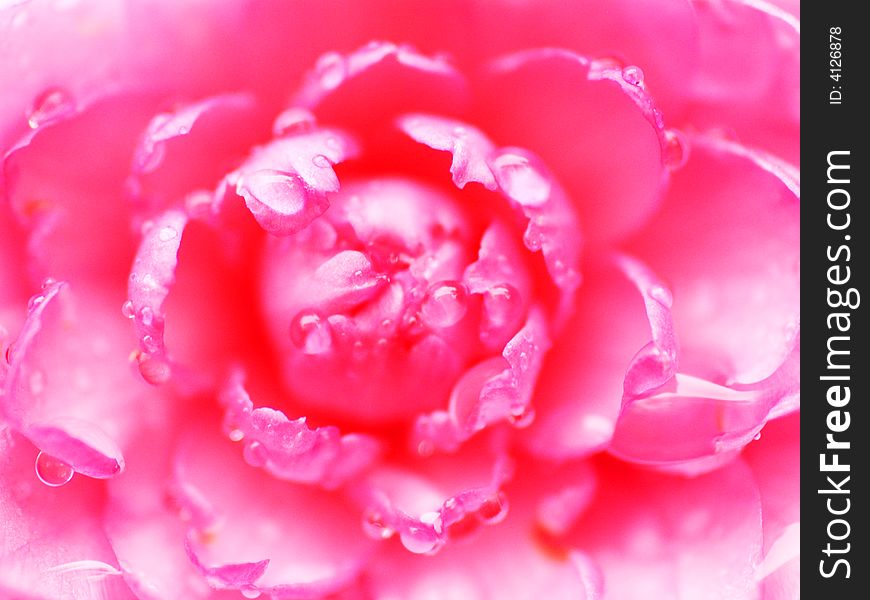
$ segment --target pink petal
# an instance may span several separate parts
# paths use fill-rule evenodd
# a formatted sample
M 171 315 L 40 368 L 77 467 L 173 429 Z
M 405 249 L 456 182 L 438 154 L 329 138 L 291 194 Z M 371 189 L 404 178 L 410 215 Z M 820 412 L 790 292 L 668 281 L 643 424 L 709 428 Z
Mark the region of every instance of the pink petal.
M 249 159 L 238 169 L 226 177 L 222 187 L 233 188 L 237 196 L 242 197 L 256 220 L 267 232 L 277 235 L 290 235 L 303 229 L 328 208 L 327 192 L 337 192 L 340 186 L 332 166 L 356 155 L 356 144 L 350 137 L 336 130 L 319 129 L 310 133 L 302 133 L 274 140 L 266 145 L 255 149 Z
M 377 467 L 362 481 L 350 487 L 350 494 L 363 509 L 363 528 L 371 538 L 381 541 L 397 536 L 405 550 L 415 554 L 435 554 L 446 544 L 471 534 L 482 525 L 494 525 L 502 521 L 508 512 L 508 501 L 501 489 L 512 474 L 512 464 L 505 454 L 496 448 L 486 448 L 485 442 L 473 444 L 474 448 L 453 456 L 432 456 L 414 464 L 393 463 Z
M 102 531 L 98 515 L 105 498 L 101 487 L 84 478 L 76 478 L 63 487 L 53 488 L 42 485 L 36 478 L 33 471 L 38 450 L 22 437 L 5 429 L 0 434 L 0 453 L 4 457 L 0 467 L 0 519 L 3 523 L 3 534 L 0 538 L 0 592 L 6 598 L 41 599 L 67 598 L 81 600 L 93 598 L 95 594 L 122 600 L 135 598 L 122 579 L 117 560 Z
M 249 146 L 267 133 L 255 99 L 248 94 L 238 93 L 213 96 L 191 103 L 181 105 L 153 117 L 139 139 L 132 161 L 132 177 L 127 183 L 136 198 L 156 207 L 165 207 L 193 189 L 210 186 L 224 174 L 228 165 L 245 154 Z
M 194 518 L 188 525 L 189 550 L 195 565 L 216 589 L 229 588 L 274 593 L 280 597 L 284 590 L 293 589 L 299 598 L 313 598 L 339 589 L 349 583 L 359 571 L 370 548 L 347 507 L 334 495 L 276 480 L 248 467 L 232 448 L 232 443 L 205 432 L 189 437 L 176 456 L 174 480 L 177 500 L 183 508 L 192 502 L 206 502 L 214 514 L 209 525 Z
M 128 317 L 133 319 L 135 329 L 139 340 L 141 352 L 137 357 L 141 374 L 146 381 L 155 385 L 165 383 L 171 375 L 171 368 L 164 342 L 164 303 L 175 278 L 175 272 L 178 262 L 177 256 L 183 231 L 187 223 L 187 215 L 172 208 L 144 225 L 140 245 L 129 278 L 128 292 L 129 298 L 123 309 Z
M 696 3 L 696 17 L 700 33 L 700 57 L 697 74 L 686 91 L 690 101 L 685 113 L 679 117 L 679 121 L 697 130 L 714 130 L 726 126 L 725 134 L 736 138 L 742 143 L 772 152 L 794 163 L 799 162 L 800 76 L 799 64 L 800 22 L 791 13 L 763 0 L 729 0 L 721 3 Z
M 799 543 L 800 509 L 800 445 L 799 414 L 769 422 L 762 431 L 759 439 L 748 446 L 744 454 L 759 484 L 761 494 L 764 541 L 764 556 L 757 575 L 762 581 L 765 599 L 772 600 L 797 596 L 799 589 L 799 564 L 800 548 Z
M 372 591 L 377 597 L 421 600 L 432 597 L 455 598 L 508 598 L 520 600 L 531 600 L 541 598 L 590 600 L 602 598 L 600 572 L 583 552 L 570 549 L 556 549 L 545 543 L 535 519 L 534 498 L 542 487 L 546 488 L 555 482 L 542 477 L 533 479 L 526 476 L 522 481 L 507 486 L 511 507 L 496 526 L 482 528 L 479 514 L 486 511 L 471 512 L 448 527 L 450 541 L 434 556 L 421 556 L 413 554 L 395 544 L 387 546 L 383 559 L 376 561 L 367 569 L 366 576 Z M 440 511 L 445 515 L 447 506 L 460 505 L 468 496 L 467 492 L 447 499 Z M 408 491 L 425 484 L 408 480 L 404 481 Z
M 552 175 L 540 160 L 530 152 L 519 148 L 496 148 L 482 132 L 461 122 L 441 117 L 417 114 L 402 117 L 397 124 L 410 137 L 434 149 L 450 151 L 453 155 L 452 171 L 454 183 L 462 189 L 468 181 L 475 181 L 492 190 L 499 189 L 512 205 L 518 207 L 529 221 L 524 237 L 524 243 L 529 250 L 542 252 L 549 272 L 556 284 L 568 294 L 579 284 L 577 269 L 580 252 L 579 226 L 567 199 Z
M 760 499 L 750 471 L 741 461 L 713 473 L 690 479 L 646 472 L 607 460 L 598 463 L 598 490 L 594 500 L 567 538 L 569 544 L 586 552 L 603 572 L 605 597 L 626 600 L 646 598 L 705 598 L 721 600 L 755 600 L 760 596 L 754 578 L 755 567 L 760 557 L 762 540 Z
M 509 141 L 538 154 L 564 186 L 584 225 L 584 233 L 591 242 L 599 242 L 623 236 L 642 225 L 657 206 L 666 178 L 666 140 L 662 115 L 641 76 L 623 77 L 622 65 L 602 60 L 596 61 L 565 50 L 533 50 L 506 56 L 493 64 L 491 76 L 479 110 L 478 120 L 493 137 Z
M 108 317 L 116 312 L 107 308 L 105 299 L 94 293 L 89 294 L 88 306 L 81 305 L 64 283 L 49 282 L 42 291 L 31 299 L 27 318 L 8 355 L 10 363 L 2 397 L 4 414 L 12 425 L 48 454 L 61 460 L 83 475 L 100 478 L 112 477 L 123 471 L 124 461 L 119 445 L 129 438 L 135 419 L 130 407 L 146 399 L 147 389 L 131 382 L 127 357 L 130 339 L 125 335 L 121 319 Z
M 799 314 L 799 186 L 791 168 L 768 156 L 729 143 L 703 138 L 693 139 L 693 155 L 685 169 L 677 173 L 661 211 L 628 246 L 630 253 L 643 258 L 658 275 L 671 283 L 674 299 L 673 314 L 683 353 L 681 370 L 723 385 L 758 382 L 771 375 L 783 362 L 796 345 Z
M 3 183 L 10 202 L 19 219 L 31 231 L 27 250 L 32 259 L 31 272 L 36 279 L 49 276 L 74 282 L 87 281 L 105 285 L 105 281 L 120 281 L 132 258 L 133 243 L 128 224 L 130 217 L 128 207 L 121 201 L 124 179 L 137 135 L 146 122 L 156 98 L 128 91 L 111 90 L 98 96 L 78 99 L 72 107 L 42 124 L 5 153 L 3 159 Z
M 380 445 L 376 439 L 366 435 L 354 434 L 341 435 L 337 427 L 309 428 L 305 416 L 291 421 L 280 411 L 265 407 L 255 408 L 245 388 L 242 374 L 237 372 L 230 377 L 221 394 L 221 402 L 225 408 L 224 424 L 232 441 L 244 441 L 244 455 L 250 466 L 261 467 L 278 479 L 302 483 L 315 483 L 327 488 L 333 488 L 356 476 L 371 465 L 380 451 Z
M 524 443 L 536 454 L 556 458 L 587 455 L 609 443 L 624 395 L 630 396 L 661 386 L 673 376 L 676 367 L 677 353 L 670 316 L 669 291 L 642 263 L 625 255 L 592 257 L 586 268 L 584 283 L 576 293 L 576 311 L 546 358 L 534 399 L 540 418 L 530 429 Z
M 532 395 L 546 353 L 550 346 L 548 327 L 541 311 L 533 307 L 524 326 L 505 346 L 500 356 L 484 360 L 467 371 L 457 382 L 452 389 L 447 410 L 439 410 L 419 416 L 414 427 L 414 435 L 418 448 L 423 448 L 455 451 L 460 444 L 489 425 L 506 420 L 518 427 L 527 427 L 535 417 L 535 410 L 531 403 Z
M 367 131 L 381 126 L 401 111 L 418 110 L 436 110 L 449 114 L 456 114 L 467 102 L 468 91 L 465 79 L 442 57 L 428 57 L 407 46 L 401 46 L 388 42 L 374 41 L 347 55 L 330 52 L 320 57 L 313 71 L 309 72 L 295 100 L 297 104 L 315 112 L 323 121 L 354 129 Z

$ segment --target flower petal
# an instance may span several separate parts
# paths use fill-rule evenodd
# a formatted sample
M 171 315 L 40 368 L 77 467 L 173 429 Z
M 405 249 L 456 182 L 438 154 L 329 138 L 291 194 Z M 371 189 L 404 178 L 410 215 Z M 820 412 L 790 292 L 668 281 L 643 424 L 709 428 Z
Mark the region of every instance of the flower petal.
M 548 271 L 556 284 L 568 296 L 579 283 L 579 275 L 577 271 L 581 246 L 578 222 L 568 200 L 553 176 L 535 155 L 521 148 L 496 148 L 481 131 L 462 122 L 438 116 L 411 114 L 399 119 L 398 126 L 411 138 L 434 149 L 450 151 L 454 157 L 451 167 L 454 183 L 462 189 L 469 181 L 479 182 L 490 190 L 499 189 L 509 202 L 520 209 L 529 222 L 524 237 L 525 246 L 533 252 L 542 251 Z
M 351 582 L 365 561 L 371 545 L 359 531 L 349 509 L 335 496 L 314 489 L 278 481 L 246 465 L 232 448 L 232 442 L 220 440 L 210 432 L 190 433 L 177 453 L 173 478 L 176 501 L 195 515 L 188 524 L 189 551 L 195 565 L 216 589 L 227 588 L 273 593 L 278 596 L 293 588 L 300 598 L 312 598 L 336 591 Z M 207 507 L 209 519 L 196 518 L 201 506 Z
M 606 597 L 630 600 L 645 598 L 707 598 L 719 600 L 757 600 L 759 595 L 754 576 L 761 549 L 761 512 L 758 490 L 747 467 L 739 461 L 713 473 L 689 479 L 643 471 L 608 460 L 598 462 L 598 490 L 592 503 L 565 539 L 567 543 L 586 552 L 602 570 Z
M 226 170 L 227 163 L 244 155 L 247 149 L 267 132 L 255 100 L 250 94 L 237 93 L 212 96 L 195 102 L 181 105 L 153 117 L 139 139 L 133 156 L 131 177 L 126 184 L 135 198 L 157 208 L 164 208 L 194 189 L 213 185 Z
M 401 46 L 388 42 L 374 41 L 347 55 L 330 52 L 320 57 L 313 71 L 309 73 L 295 99 L 295 103 L 316 113 L 323 121 L 366 132 L 380 128 L 400 111 L 419 110 L 435 110 L 454 115 L 468 102 L 468 90 L 465 78 L 442 57 L 427 57 L 408 46 Z
M 27 249 L 34 262 L 30 265 L 33 276 L 40 279 L 49 276 L 74 283 L 87 282 L 104 287 L 108 281 L 123 281 L 119 275 L 129 267 L 133 242 L 128 224 L 130 220 L 129 207 L 121 201 L 124 178 L 138 133 L 144 126 L 157 98 L 142 93 L 116 90 L 80 100 L 73 108 L 39 126 L 5 153 L 3 159 L 3 186 L 17 217 L 31 231 Z
M 232 374 L 221 393 L 220 399 L 226 410 L 224 421 L 229 437 L 235 441 L 244 440 L 244 455 L 250 466 L 261 467 L 278 479 L 302 483 L 316 483 L 328 489 L 336 487 L 356 476 L 373 462 L 380 450 L 380 445 L 376 439 L 366 435 L 354 434 L 341 435 L 335 426 L 311 428 L 306 424 L 305 416 L 291 421 L 280 411 L 265 407 L 255 408 L 244 386 L 243 375 L 237 372 Z
M 584 280 L 576 295 L 576 311 L 547 356 L 534 398 L 541 418 L 529 430 L 524 442 L 535 454 L 555 458 L 584 456 L 605 446 L 610 440 L 623 397 L 659 387 L 673 376 L 677 362 L 677 352 L 670 315 L 668 290 L 642 263 L 626 255 L 593 256 L 587 264 Z
M 131 407 L 146 400 L 152 407 L 151 418 L 159 418 L 160 404 L 147 399 L 148 389 L 131 381 L 127 357 L 130 340 L 120 318 L 110 318 L 116 311 L 108 308 L 105 298 L 91 291 L 85 306 L 65 283 L 49 282 L 42 291 L 31 299 L 27 318 L 8 355 L 11 360 L 2 398 L 4 414 L 12 425 L 48 454 L 68 464 L 81 474 L 99 478 L 113 477 L 123 470 L 124 462 L 120 447 L 126 442 L 139 419 Z
M 98 595 L 126 600 L 135 598 L 122 579 L 117 560 L 102 531 L 98 515 L 104 500 L 102 488 L 92 481 L 82 478 L 75 478 L 63 487 L 52 488 L 39 483 L 33 473 L 33 465 L 38 451 L 24 437 L 4 429 L 0 434 L 0 509 L 0 518 L 3 524 L 3 535 L 0 539 L 0 593 L 9 598 L 39 599 L 68 598 L 75 600 L 88 600 Z
M 183 231 L 187 223 L 187 215 L 179 210 L 171 209 L 143 225 L 142 238 L 129 278 L 128 294 L 130 299 L 124 306 L 125 315 L 133 319 L 141 350 L 137 356 L 140 372 L 145 380 L 154 385 L 165 383 L 171 377 L 171 368 L 164 342 L 164 331 L 165 323 L 163 306 L 175 278 L 175 272 L 178 262 L 177 256 Z
M 672 285 L 674 300 L 673 311 L 677 334 L 683 351 L 681 370 L 723 385 L 757 382 L 771 375 L 780 366 L 796 344 L 799 315 L 799 180 L 793 176 L 793 169 L 771 157 L 711 138 L 694 138 L 692 159 L 676 176 L 660 213 L 628 245 L 629 252 L 642 258 L 658 274 Z
M 319 129 L 315 131 L 276 139 L 264 146 L 258 147 L 241 167 L 227 176 L 221 186 L 228 193 L 231 188 L 237 196 L 244 198 L 246 205 L 263 229 L 275 235 L 290 235 L 303 229 L 328 208 L 327 192 L 337 192 L 340 186 L 332 166 L 354 156 L 357 146 L 352 138 L 336 130 Z M 218 190 L 218 210 L 224 194 Z
M 593 243 L 621 237 L 642 225 L 657 207 L 666 179 L 666 140 L 662 114 L 649 93 L 641 75 L 623 76 L 622 66 L 609 61 L 598 61 L 564 50 L 543 49 L 522 52 L 504 57 L 493 64 L 491 77 L 479 111 L 478 120 L 494 138 L 506 140 L 537 153 L 564 186 L 584 225 L 584 234 Z

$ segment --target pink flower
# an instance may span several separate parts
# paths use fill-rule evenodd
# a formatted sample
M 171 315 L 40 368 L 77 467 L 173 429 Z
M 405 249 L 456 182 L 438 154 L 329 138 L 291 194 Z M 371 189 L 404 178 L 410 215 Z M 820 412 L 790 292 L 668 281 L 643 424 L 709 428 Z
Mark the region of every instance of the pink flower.
M 644 0 L 387 2 L 32 2 L 0 7 L 0 143 L 3 147 L 0 218 L 0 528 L 0 596 L 14 598 L 537 599 L 777 599 L 798 597 L 799 218 L 797 2 Z

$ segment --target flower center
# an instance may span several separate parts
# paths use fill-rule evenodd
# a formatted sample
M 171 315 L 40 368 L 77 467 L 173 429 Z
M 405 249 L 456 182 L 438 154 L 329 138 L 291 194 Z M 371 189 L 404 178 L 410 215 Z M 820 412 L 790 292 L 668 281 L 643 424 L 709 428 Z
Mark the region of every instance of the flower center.
M 517 321 L 506 316 L 521 311 L 519 292 L 507 282 L 494 293 L 472 294 L 464 282 L 466 268 L 477 259 L 480 234 L 448 195 L 405 179 L 381 179 L 347 184 L 330 199 L 331 207 L 304 231 L 288 238 L 270 238 L 264 258 L 263 302 L 271 333 L 281 354 L 284 379 L 296 399 L 310 412 L 337 414 L 356 422 L 371 424 L 401 420 L 444 405 L 456 380 L 468 367 L 493 353 L 488 342 L 493 325 L 517 329 Z

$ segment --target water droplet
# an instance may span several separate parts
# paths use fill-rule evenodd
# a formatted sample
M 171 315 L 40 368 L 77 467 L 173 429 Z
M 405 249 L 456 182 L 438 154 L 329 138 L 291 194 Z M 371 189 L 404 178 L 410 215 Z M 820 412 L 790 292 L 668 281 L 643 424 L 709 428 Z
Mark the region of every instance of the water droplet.
M 417 453 L 422 457 L 428 457 L 433 454 L 435 449 L 434 444 L 431 440 L 421 440 L 417 446 Z
M 146 352 L 153 353 L 159 350 L 159 345 L 153 336 L 147 334 L 143 336 L 141 341 L 143 348 Z
M 456 324 L 463 318 L 467 310 L 467 293 L 463 284 L 455 281 L 440 281 L 432 285 L 427 292 L 421 307 L 421 315 L 428 326 L 435 328 L 445 328 Z
M 321 85 L 325 89 L 330 90 L 335 88 L 342 83 L 347 73 L 347 66 L 343 57 L 339 54 L 335 52 L 330 52 L 321 56 L 316 63 L 315 70 Z
M 753 440 L 758 441 L 761 439 L 762 435 L 763 434 L 759 431 L 753 438 Z
M 257 467 L 261 467 L 266 464 L 268 458 L 266 450 L 260 442 L 254 440 L 245 445 L 243 449 L 243 458 L 250 466 Z
M 538 170 L 526 157 L 510 152 L 506 152 L 496 157 L 492 162 L 493 171 L 499 185 L 509 197 L 524 206 L 540 206 L 548 201 L 551 191 L 551 184 L 549 178 Z
M 314 165 L 320 168 L 329 168 L 332 164 L 329 159 L 325 156 L 321 154 L 318 154 L 313 157 L 312 161 Z
M 136 153 L 135 158 L 136 163 L 135 166 L 140 173 L 145 174 L 154 172 L 164 161 L 166 154 L 166 144 L 162 141 L 154 141 L 150 145 L 139 148 Z
M 73 468 L 68 464 L 55 457 L 40 451 L 36 459 L 35 466 L 36 475 L 42 483 L 50 487 L 59 487 L 64 485 L 72 479 L 75 472 Z
M 503 283 L 492 287 L 485 292 L 483 298 L 483 305 L 488 325 L 494 328 L 500 328 L 513 323 L 519 318 L 522 307 L 521 299 L 519 291 L 509 284 Z
M 140 229 L 141 234 L 144 235 L 148 234 L 152 230 L 154 226 L 153 220 L 148 219 L 143 222 Z
M 46 290 L 57 283 L 55 279 L 50 277 L 46 277 L 43 281 L 41 285 L 41 289 L 44 291 Z
M 234 442 L 240 442 L 244 437 L 244 432 L 238 428 L 234 428 L 229 431 L 228 436 L 229 439 Z
M 395 534 L 395 530 L 386 524 L 380 513 L 375 511 L 371 511 L 366 514 L 363 520 L 363 531 L 370 537 L 377 540 L 387 539 L 391 537 Z
M 508 510 L 508 504 L 507 499 L 504 493 L 500 491 L 498 493 L 484 500 L 478 509 L 477 512 L 482 521 L 488 524 L 494 524 L 500 522 L 506 517 Z
M 246 586 L 248 585 L 240 587 L 240 592 L 243 597 L 249 599 L 255 599 L 260 597 L 261 593 L 258 589 L 253 586 Z
M 439 539 L 433 528 L 414 524 L 409 526 L 407 530 L 401 532 L 400 537 L 402 543 L 405 548 L 412 553 L 421 554 L 432 551 L 438 543 Z
M 39 294 L 30 298 L 28 302 L 28 311 L 33 311 L 43 303 L 45 299 L 44 295 Z
M 332 334 L 331 327 L 325 317 L 317 311 L 309 309 L 298 312 L 292 321 L 290 327 L 290 333 L 291 341 L 306 354 L 321 354 L 329 351 L 332 346 Z
M 664 158 L 666 167 L 673 171 L 683 167 L 686 163 L 689 157 L 689 143 L 686 137 L 679 131 L 673 129 L 669 129 L 664 132 L 665 140 Z
M 311 131 L 316 124 L 316 118 L 311 112 L 303 108 L 293 107 L 285 110 L 278 115 L 273 124 L 273 135 L 280 136 Z
M 158 233 L 158 237 L 161 242 L 167 242 L 172 240 L 176 238 L 178 234 L 177 230 L 175 228 L 168 226 L 163 226 Z
M 133 319 L 135 316 L 135 309 L 132 300 L 128 300 L 124 302 L 121 308 L 121 312 L 124 317 L 128 319 Z
M 28 123 L 30 128 L 35 129 L 46 123 L 68 115 L 74 111 L 75 105 L 73 98 L 67 91 L 60 88 L 49 88 L 36 97 L 27 113 Z
M 540 251 L 543 245 L 544 239 L 545 237 L 543 232 L 535 222 L 530 222 L 525 231 L 523 237 L 524 245 L 530 250 L 534 252 Z
M 532 424 L 535 418 L 535 409 L 529 405 L 523 405 L 511 409 L 508 419 L 516 428 L 525 428 Z
M 633 65 L 629 65 L 622 69 L 622 76 L 623 80 L 631 85 L 638 86 L 642 85 L 644 81 L 644 72 L 640 67 Z
M 663 286 L 659 285 L 653 285 L 649 291 L 650 296 L 665 307 L 671 308 L 673 303 L 673 297 L 671 292 Z
M 138 365 L 140 373 L 145 381 L 153 385 L 160 385 L 168 381 L 171 376 L 171 368 L 169 364 L 163 360 L 155 358 L 149 357 L 143 354 L 140 358 Z

